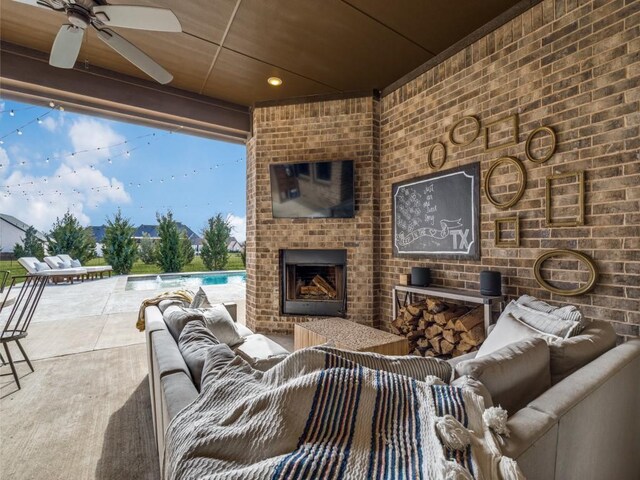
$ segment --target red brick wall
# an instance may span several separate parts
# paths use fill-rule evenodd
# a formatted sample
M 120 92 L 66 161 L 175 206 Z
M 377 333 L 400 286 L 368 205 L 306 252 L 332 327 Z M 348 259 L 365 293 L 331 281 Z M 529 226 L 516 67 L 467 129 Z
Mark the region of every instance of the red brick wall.
M 640 93 L 637 86 L 640 79 L 640 1 L 595 1 L 546 0 L 379 101 L 363 98 L 260 108 L 254 112 L 254 136 L 248 144 L 248 250 L 247 315 L 249 326 L 267 331 L 289 331 L 298 318 L 279 316 L 278 283 L 278 248 L 347 248 L 349 252 L 349 318 L 385 327 L 391 318 L 391 290 L 400 273 L 409 273 L 411 266 L 431 266 L 436 284 L 478 290 L 478 272 L 485 269 L 501 270 L 509 297 L 529 293 L 557 304 L 576 303 L 588 317 L 611 321 L 620 335 L 640 335 Z M 436 261 L 424 258 L 394 258 L 392 254 L 391 184 L 431 172 L 425 161 L 429 147 L 439 140 L 446 144 L 448 153 L 444 169 L 479 161 L 483 178 L 492 162 L 504 155 L 513 155 L 524 164 L 528 177 L 525 193 L 516 205 L 505 211 L 498 210 L 481 194 L 481 261 Z M 272 220 L 268 174 L 268 163 L 329 159 L 356 159 L 358 217 L 352 220 Z M 600 271 L 598 284 L 592 293 L 573 298 L 553 295 L 537 285 L 531 270 L 535 259 L 543 250 L 565 248 L 582 251 L 594 258 Z M 587 195 L 584 227 L 548 228 L 545 223 L 545 176 L 584 169 Z M 451 145 L 446 137 L 451 125 L 464 115 L 475 115 L 484 124 L 517 112 L 521 123 L 517 145 L 493 152 L 485 152 L 482 135 L 465 148 Z M 554 127 L 558 141 L 556 153 L 542 166 L 526 160 L 524 149 L 526 138 L 534 128 L 544 125 Z M 495 248 L 493 220 L 516 214 L 520 216 L 521 248 Z M 555 283 L 570 283 L 577 263 L 565 260 L 546 263 L 545 275 Z M 517 189 L 516 175 L 501 167 L 491 182 L 491 192 L 503 199 Z M 575 199 L 569 186 L 554 188 L 554 198 L 568 214 Z
M 253 137 L 248 144 L 247 155 L 248 180 L 247 186 L 247 322 L 249 327 L 264 332 L 291 332 L 296 322 L 308 320 L 309 317 L 284 316 L 280 314 L 279 277 L 279 249 L 347 249 L 347 310 L 349 319 L 371 325 L 376 321 L 374 280 L 380 276 L 376 274 L 374 231 L 377 215 L 378 149 L 372 146 L 378 144 L 379 116 L 379 101 L 369 97 L 344 100 L 257 108 L 253 115 Z M 332 160 L 355 160 L 356 217 L 352 219 L 276 219 L 272 218 L 269 165 L 273 163 L 288 163 Z
M 639 93 L 640 1 L 608 1 L 580 2 L 546 0 L 381 100 L 381 304 L 383 324 L 391 318 L 391 289 L 400 273 L 408 273 L 412 265 L 431 266 L 438 285 L 478 290 L 478 271 L 485 269 L 501 270 L 509 297 L 529 293 L 557 304 L 576 303 L 588 317 L 612 321 L 620 335 L 638 335 L 640 322 L 640 184 Z M 481 161 L 482 181 L 491 163 L 503 155 L 513 155 L 524 164 L 528 177 L 525 193 L 516 205 L 505 211 L 498 210 L 481 193 L 481 261 L 437 261 L 421 258 L 392 258 L 391 191 L 392 183 L 431 172 L 425 161 L 428 148 L 436 141 L 446 143 L 448 154 L 444 169 Z M 601 274 L 594 292 L 577 297 L 560 297 L 538 287 L 531 270 L 535 259 L 542 251 L 560 248 L 581 250 L 595 259 Z M 585 226 L 567 228 L 548 228 L 545 223 L 545 176 L 585 169 L 586 189 Z M 447 136 L 450 126 L 464 115 L 476 115 L 484 124 L 516 112 L 520 118 L 519 144 L 495 152 L 485 153 L 482 135 L 467 147 L 451 146 Z M 527 160 L 524 150 L 525 139 L 532 130 L 545 124 L 555 128 L 558 143 L 555 155 L 541 166 Z M 520 217 L 521 248 L 495 248 L 493 237 L 493 220 L 517 213 Z M 491 184 L 491 192 L 503 198 L 517 189 L 516 177 L 500 169 Z M 576 262 L 550 262 L 544 274 L 559 283 L 571 279 Z M 575 195 L 558 198 L 565 206 L 575 202 Z M 559 187 L 553 194 L 568 193 L 570 187 Z

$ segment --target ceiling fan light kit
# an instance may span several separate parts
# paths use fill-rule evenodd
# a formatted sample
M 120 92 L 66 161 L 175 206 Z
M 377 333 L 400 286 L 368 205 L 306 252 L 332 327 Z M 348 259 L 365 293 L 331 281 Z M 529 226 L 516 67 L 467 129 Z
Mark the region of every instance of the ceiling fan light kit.
M 165 32 L 181 32 L 182 28 L 178 19 L 171 10 L 162 8 L 124 5 L 111 5 L 90 0 L 19 0 L 14 1 L 66 12 L 68 23 L 62 25 L 54 41 L 50 55 L 49 64 L 59 68 L 73 68 L 80 52 L 85 30 L 90 26 L 96 29 L 98 38 L 126 59 L 159 83 L 166 84 L 172 81 L 173 76 L 150 57 L 131 43 L 113 31 L 109 27 Z

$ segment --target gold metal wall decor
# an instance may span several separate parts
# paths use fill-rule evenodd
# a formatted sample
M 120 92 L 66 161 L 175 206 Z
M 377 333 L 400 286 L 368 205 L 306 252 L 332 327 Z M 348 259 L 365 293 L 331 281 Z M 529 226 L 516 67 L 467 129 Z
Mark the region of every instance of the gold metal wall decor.
M 461 118 L 455 123 L 453 125 L 449 131 L 448 137 L 450 142 L 454 145 L 459 146 L 466 146 L 472 143 L 479 136 L 481 128 L 479 120 L 474 116 L 469 115 Z M 455 138 L 455 132 L 456 128 L 466 120 L 470 120 L 474 123 L 475 127 L 475 131 L 471 138 L 466 141 L 462 142 L 458 142 Z
M 526 141 L 525 150 L 526 155 L 528 159 L 532 162 L 539 164 L 545 163 L 555 152 L 557 144 L 557 140 L 555 132 L 552 128 L 547 126 L 537 128 L 530 133 Z M 539 132 L 544 132 L 548 133 L 551 137 L 552 143 L 547 154 L 539 158 L 535 158 L 531 152 L 530 147 L 533 139 Z
M 519 225 L 519 218 L 517 214 L 516 216 L 504 218 L 496 219 L 494 229 L 494 244 L 496 247 L 511 248 L 516 248 L 520 246 Z M 514 238 L 509 240 L 503 239 L 501 235 L 502 229 L 502 224 L 508 224 L 510 223 L 514 224 Z
M 430 168 L 435 170 L 439 170 L 445 164 L 447 155 L 446 148 L 442 142 L 438 142 L 431 146 L 428 152 L 427 158 L 427 162 Z M 439 165 L 434 164 L 432 160 L 433 153 L 436 148 L 441 148 L 443 156 L 442 161 Z
M 485 176 L 484 183 L 484 188 L 485 194 L 490 203 L 500 209 L 506 209 L 511 207 L 517 203 L 524 193 L 526 187 L 527 177 L 526 171 L 522 163 L 514 157 L 506 156 L 498 159 L 491 165 Z M 490 180 L 493 173 L 497 167 L 505 163 L 515 166 L 519 173 L 520 181 L 517 192 L 515 194 L 510 200 L 503 202 L 499 202 L 490 194 Z
M 593 259 L 582 252 L 565 249 L 556 249 L 544 253 L 537 258 L 534 264 L 533 270 L 534 276 L 538 284 L 543 288 L 558 295 L 565 296 L 578 296 L 589 292 L 595 287 L 598 276 L 598 269 Z M 589 271 L 589 280 L 584 286 L 567 290 L 552 286 L 547 281 L 542 278 L 541 269 L 544 262 L 549 259 L 555 257 L 563 256 L 564 255 L 569 256 L 574 258 L 585 265 Z
M 572 227 L 584 225 L 584 213 L 585 209 L 584 200 L 584 194 L 585 190 L 584 183 L 584 171 L 577 171 L 547 176 L 546 179 L 545 206 L 545 214 L 546 226 L 551 227 Z M 570 220 L 560 221 L 552 219 L 552 213 L 551 190 L 553 180 L 575 177 L 578 185 L 578 215 L 575 220 Z
M 509 146 L 518 144 L 519 130 L 519 121 L 518 116 L 519 115 L 515 114 L 510 116 L 504 117 L 490 123 L 485 126 L 484 139 L 485 151 L 489 152 L 497 150 Z M 511 121 L 511 127 L 513 130 L 513 134 L 511 140 L 506 143 L 496 145 L 489 147 L 489 141 L 490 129 L 494 126 L 505 122 L 507 121 Z

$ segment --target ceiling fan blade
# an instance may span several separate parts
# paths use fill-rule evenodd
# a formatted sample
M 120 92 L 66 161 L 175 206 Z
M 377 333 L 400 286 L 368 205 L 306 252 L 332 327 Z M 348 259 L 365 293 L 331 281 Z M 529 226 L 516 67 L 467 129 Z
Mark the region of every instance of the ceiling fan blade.
M 32 6 L 43 8 L 49 8 L 44 5 L 38 2 L 38 0 L 12 0 L 18 3 L 20 3 Z
M 120 27 L 154 31 L 173 32 L 182 32 L 181 24 L 176 16 L 171 10 L 162 8 L 139 6 L 117 5 L 98 5 L 93 7 L 92 11 L 96 18 L 109 27 Z
M 49 64 L 55 67 L 71 69 L 74 66 L 82 44 L 84 30 L 72 25 L 65 24 L 61 26 L 53 44 L 49 60 Z
M 109 46 L 141 70 L 161 84 L 166 84 L 172 81 L 173 76 L 161 66 L 139 49 L 125 39 L 109 29 L 97 30 L 98 37 Z

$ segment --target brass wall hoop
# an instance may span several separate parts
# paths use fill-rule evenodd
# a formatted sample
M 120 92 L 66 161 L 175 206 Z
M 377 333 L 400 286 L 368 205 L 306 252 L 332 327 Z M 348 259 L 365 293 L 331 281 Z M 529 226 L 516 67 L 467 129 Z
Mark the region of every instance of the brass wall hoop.
M 572 172 L 547 176 L 545 181 L 546 185 L 545 192 L 545 216 L 546 226 L 551 227 L 574 227 L 584 225 L 585 206 L 584 201 L 584 194 L 585 190 L 584 181 L 584 171 L 575 171 L 577 172 Z M 551 197 L 551 193 L 552 181 L 575 176 L 578 184 L 578 203 L 579 213 L 575 220 L 563 221 L 554 221 L 552 218 L 552 214 L 551 210 L 552 206 Z
M 598 276 L 598 271 L 597 266 L 592 258 L 582 252 L 565 249 L 555 249 L 542 254 L 536 259 L 533 269 L 534 276 L 538 284 L 543 288 L 558 295 L 565 296 L 576 296 L 588 293 L 595 287 Z M 590 274 L 589 280 L 584 286 L 568 290 L 561 289 L 553 286 L 543 279 L 540 271 L 544 262 L 550 258 L 555 257 L 565 255 L 575 258 L 582 263 L 587 266 Z
M 486 125 L 484 131 L 484 141 L 485 151 L 488 152 L 494 151 L 509 146 L 515 145 L 518 143 L 519 133 L 519 119 L 517 114 L 501 118 Z M 489 147 L 489 136 L 491 127 L 499 124 L 508 120 L 512 121 L 513 135 L 509 142 L 496 145 Z
M 429 167 L 435 170 L 439 170 L 445 164 L 447 155 L 446 148 L 442 142 L 438 142 L 431 146 L 428 152 L 427 161 Z M 434 150 L 438 147 L 442 149 L 443 155 L 443 159 L 440 164 L 436 166 L 432 161 L 432 157 Z
M 547 126 L 537 128 L 530 133 L 526 141 L 525 150 L 526 155 L 529 160 L 534 163 L 542 164 L 549 160 L 555 152 L 557 144 L 557 140 L 555 132 L 552 128 Z M 547 154 L 540 158 L 535 158 L 532 154 L 530 150 L 530 146 L 533 139 L 538 132 L 546 132 L 550 134 L 552 141 L 552 145 Z
M 526 187 L 527 177 L 526 171 L 522 163 L 514 157 L 507 156 L 505 157 L 501 157 L 492 164 L 485 176 L 484 185 L 485 194 L 490 203 L 492 203 L 496 208 L 503 209 L 510 208 L 518 202 L 524 193 Z M 514 165 L 520 174 L 520 182 L 517 193 L 509 200 L 505 202 L 499 202 L 493 198 L 489 189 L 490 179 L 495 169 L 503 163 L 508 163 Z
M 494 226 L 494 244 L 496 247 L 509 248 L 516 248 L 520 246 L 519 223 L 519 219 L 518 215 L 512 217 L 496 219 Z M 500 236 L 501 229 L 501 225 L 505 223 L 514 223 L 514 240 L 502 240 Z
M 477 139 L 480 133 L 481 128 L 480 121 L 474 116 L 469 115 L 461 118 L 455 123 L 453 125 L 449 131 L 448 136 L 450 143 L 457 146 L 466 146 L 470 144 Z M 471 119 L 476 126 L 476 130 L 473 136 L 468 140 L 464 142 L 459 142 L 454 138 L 454 134 L 457 127 L 463 122 L 468 119 Z

